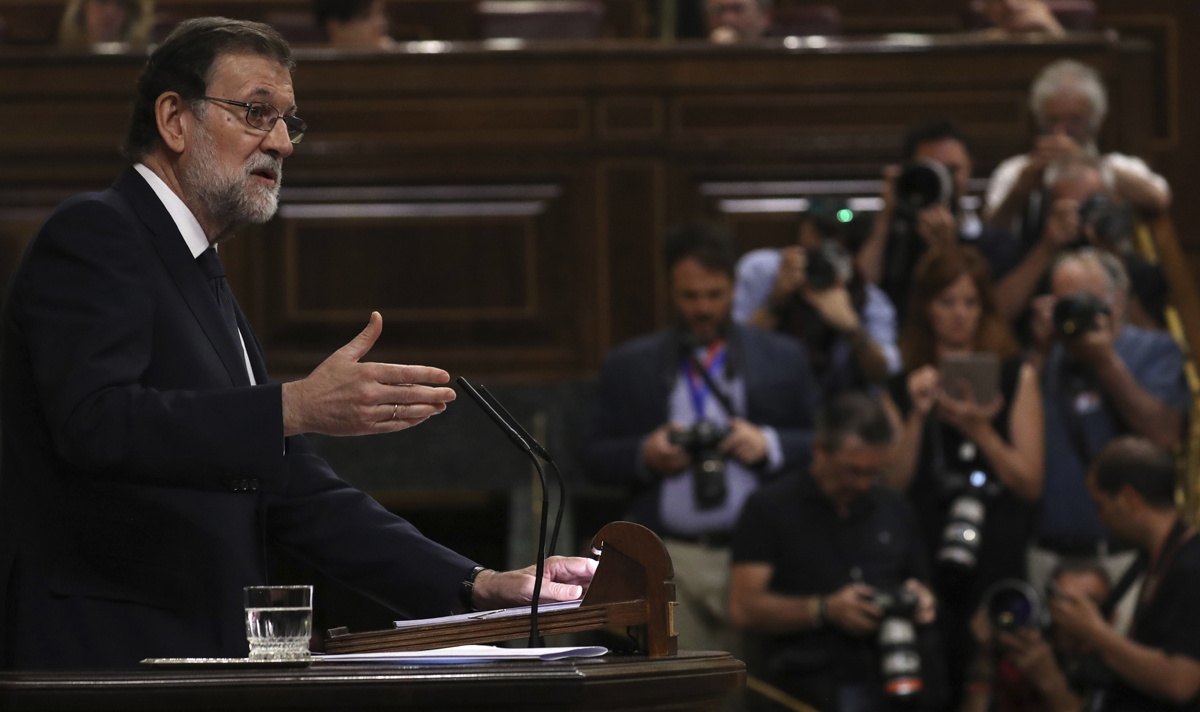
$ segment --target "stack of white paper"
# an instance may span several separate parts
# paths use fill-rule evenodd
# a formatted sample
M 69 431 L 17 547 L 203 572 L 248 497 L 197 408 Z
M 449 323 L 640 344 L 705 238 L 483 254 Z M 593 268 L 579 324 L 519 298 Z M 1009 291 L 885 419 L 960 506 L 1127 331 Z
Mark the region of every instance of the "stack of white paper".
M 609 649 L 599 646 L 527 648 L 502 648 L 485 645 L 464 645 L 446 648 L 419 651 L 364 653 L 328 655 L 314 655 L 315 659 L 325 662 L 381 663 L 423 664 L 440 663 L 486 662 L 501 660 L 557 660 L 579 657 L 598 657 L 607 653 Z

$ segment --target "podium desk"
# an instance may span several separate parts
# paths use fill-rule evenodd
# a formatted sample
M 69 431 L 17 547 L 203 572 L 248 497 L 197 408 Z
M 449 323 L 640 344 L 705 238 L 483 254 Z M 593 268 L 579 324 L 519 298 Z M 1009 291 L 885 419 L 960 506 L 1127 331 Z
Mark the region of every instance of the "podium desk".
M 681 651 L 675 656 L 659 658 L 613 655 L 597 658 L 547 662 L 516 661 L 428 666 L 357 665 L 317 662 L 305 669 L 255 670 L 145 670 L 89 672 L 0 672 L 0 710 L 12 711 L 201 710 L 484 710 L 717 710 L 726 694 L 745 683 L 745 666 L 725 652 Z

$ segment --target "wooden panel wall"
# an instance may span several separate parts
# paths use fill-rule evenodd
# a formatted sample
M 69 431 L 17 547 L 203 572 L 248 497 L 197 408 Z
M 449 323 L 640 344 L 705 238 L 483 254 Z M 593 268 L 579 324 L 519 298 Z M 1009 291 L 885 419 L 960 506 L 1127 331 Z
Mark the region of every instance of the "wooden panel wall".
M 475 14 L 476 0 L 386 0 L 386 9 L 390 22 L 390 34 L 399 41 L 452 40 L 479 39 Z M 214 15 L 268 22 L 277 14 L 294 16 L 312 13 L 312 0 L 155 0 L 158 17 L 163 27 L 187 18 Z M 5 26 L 5 43 L 19 45 L 54 45 L 66 0 L 0 0 L 0 16 Z M 642 0 L 602 0 L 606 6 L 601 36 L 612 38 L 645 36 L 648 23 L 645 4 Z
M 795 217 L 786 210 L 742 215 L 729 207 L 737 200 L 799 200 L 817 190 L 870 197 L 881 165 L 895 159 L 904 129 L 914 120 L 939 113 L 959 120 L 973 136 L 981 171 L 1028 147 L 1030 129 L 1023 101 L 1030 79 L 1048 62 L 1071 55 L 1097 66 L 1118 96 L 1105 131 L 1104 145 L 1139 154 L 1154 141 L 1153 55 L 1148 44 L 1087 35 L 1052 44 L 998 44 L 951 36 L 922 40 L 829 42 L 825 47 L 762 46 L 720 49 L 705 45 L 595 44 L 491 52 L 474 45 L 432 45 L 390 55 L 302 54 L 295 78 L 299 107 L 312 129 L 286 165 L 279 217 L 222 248 L 232 284 L 265 343 L 275 375 L 302 374 L 360 330 L 372 308 L 384 311 L 386 328 L 375 357 L 523 381 L 556 381 L 593 373 L 610 346 L 664 325 L 668 316 L 660 253 L 665 228 L 701 214 L 730 222 L 752 247 L 792 239 Z M 140 59 L 131 57 L 70 57 L 25 50 L 0 55 L 0 261 L 12 258 L 48 209 L 75 190 L 105 186 L 122 166 L 115 152 Z

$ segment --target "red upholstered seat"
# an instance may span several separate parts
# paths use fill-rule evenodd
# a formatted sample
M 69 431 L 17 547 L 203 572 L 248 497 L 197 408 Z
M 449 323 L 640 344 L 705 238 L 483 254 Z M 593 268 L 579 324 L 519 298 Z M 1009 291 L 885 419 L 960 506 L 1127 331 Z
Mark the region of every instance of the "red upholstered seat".
M 1047 0 L 1048 7 L 1066 31 L 1088 31 L 1094 29 L 1097 15 L 1097 8 L 1094 0 Z M 964 29 L 973 30 L 988 28 L 989 24 L 983 12 L 984 0 L 972 0 L 963 14 Z
M 841 33 L 842 21 L 840 11 L 833 5 L 803 5 L 777 8 L 772 14 L 772 21 L 765 35 L 772 37 L 780 37 L 796 35 L 837 35 Z
M 317 25 L 314 15 L 309 12 L 285 12 L 278 11 L 266 13 L 265 22 L 281 33 L 290 44 L 323 44 L 329 40 L 323 28 Z

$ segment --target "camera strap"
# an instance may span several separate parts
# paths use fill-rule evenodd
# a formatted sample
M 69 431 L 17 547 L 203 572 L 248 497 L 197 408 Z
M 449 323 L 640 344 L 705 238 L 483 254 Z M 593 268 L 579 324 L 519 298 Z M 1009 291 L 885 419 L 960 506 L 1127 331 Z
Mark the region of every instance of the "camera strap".
M 1156 559 L 1148 565 L 1129 635 L 1133 635 L 1141 619 L 1158 594 L 1163 579 L 1182 547 L 1196 535 L 1196 529 L 1188 524 L 1180 517 L 1174 525 Z
M 725 363 L 728 351 L 727 342 L 719 339 L 707 348 L 704 365 L 700 362 L 694 351 L 689 350 L 683 365 L 683 369 L 694 409 L 694 414 L 697 421 L 704 420 L 707 396 L 710 392 L 729 418 L 737 416 L 731 398 L 718 386 L 711 374 L 720 370 Z

